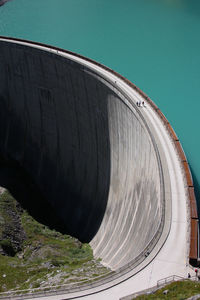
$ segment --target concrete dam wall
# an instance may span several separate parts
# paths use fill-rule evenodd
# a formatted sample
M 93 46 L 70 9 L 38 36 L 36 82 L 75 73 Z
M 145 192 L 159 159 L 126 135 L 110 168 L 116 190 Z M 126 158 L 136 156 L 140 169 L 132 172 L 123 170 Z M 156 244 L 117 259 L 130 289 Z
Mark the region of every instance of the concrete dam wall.
M 140 255 L 149 245 L 162 229 L 164 202 L 162 168 L 156 144 L 144 119 L 134 103 L 130 103 L 121 90 L 117 88 L 117 82 L 111 83 L 100 75 L 84 65 L 73 60 L 54 53 L 23 44 L 0 40 L 0 185 L 7 187 L 25 207 L 48 225 L 78 238 L 83 242 L 90 242 L 96 256 L 102 258 L 103 263 L 114 269 L 118 269 L 128 264 Z

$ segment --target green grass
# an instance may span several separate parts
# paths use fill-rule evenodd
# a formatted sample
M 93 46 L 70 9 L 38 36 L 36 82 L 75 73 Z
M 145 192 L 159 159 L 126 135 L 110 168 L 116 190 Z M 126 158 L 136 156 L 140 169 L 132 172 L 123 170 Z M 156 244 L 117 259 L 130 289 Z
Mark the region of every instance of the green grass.
M 135 298 L 133 299 L 142 300 L 161 300 L 165 299 L 166 300 L 181 300 L 186 299 L 197 294 L 200 294 L 200 283 L 194 281 L 186 280 L 184 281 L 180 281 L 174 282 L 158 290 L 154 293 L 149 295 L 142 295 Z M 165 291 L 168 290 L 167 294 L 163 294 L 163 291 Z
M 38 288 L 42 286 L 48 286 L 48 280 L 50 286 L 75 282 L 80 282 L 87 279 L 95 278 L 98 275 L 106 274 L 109 270 L 101 266 L 99 260 L 94 259 L 91 247 L 87 244 L 83 244 L 71 236 L 62 234 L 54 230 L 50 230 L 47 226 L 39 223 L 34 219 L 24 210 L 17 210 L 18 206 L 16 200 L 6 191 L 0 197 L 0 247 L 12 247 L 12 241 L 8 239 L 3 239 L 4 226 L 10 225 L 13 230 L 16 220 L 20 221 L 20 225 L 24 232 L 26 237 L 23 241 L 20 251 L 18 251 L 11 256 L 0 254 L 0 292 L 9 291 L 13 289 L 21 289 Z M 13 220 L 13 215 L 17 214 L 17 218 Z

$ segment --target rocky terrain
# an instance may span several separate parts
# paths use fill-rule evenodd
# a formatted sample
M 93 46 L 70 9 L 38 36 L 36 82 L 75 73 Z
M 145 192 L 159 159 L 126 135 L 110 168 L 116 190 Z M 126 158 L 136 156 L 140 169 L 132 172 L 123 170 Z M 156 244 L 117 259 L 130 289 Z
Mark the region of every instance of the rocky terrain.
M 54 230 L 50 230 L 47 226 L 39 223 L 29 215 L 11 195 L 4 189 L 0 187 L 0 293 L 13 290 L 17 290 L 39 288 L 49 287 L 66 284 L 78 284 L 84 281 L 97 279 L 99 277 L 104 276 L 111 271 L 100 264 L 99 260 L 94 259 L 91 247 L 87 244 L 83 244 L 78 240 L 67 235 L 62 234 Z
M 0 195 L 6 190 L 2 187 L 0 187 Z
M 13 201 L 9 194 L 6 192 L 1 188 L 0 192 L 2 201 L 0 201 L 0 253 L 4 255 L 13 256 L 17 253 L 23 249 L 23 244 L 26 238 L 26 234 L 22 226 L 21 221 L 21 216 L 23 212 L 22 208 L 21 207 L 17 202 Z

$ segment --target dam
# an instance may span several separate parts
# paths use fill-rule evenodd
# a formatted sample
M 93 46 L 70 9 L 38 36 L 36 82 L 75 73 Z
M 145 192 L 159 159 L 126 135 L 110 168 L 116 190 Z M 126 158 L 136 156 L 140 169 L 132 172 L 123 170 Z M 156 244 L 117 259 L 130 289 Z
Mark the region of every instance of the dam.
M 182 239 L 184 254 L 182 258 L 187 269 L 189 261 L 197 265 L 197 229 L 198 219 L 193 184 L 187 160 L 177 137 L 166 118 L 154 103 L 134 85 L 117 73 L 91 60 L 61 49 L 40 44 L 0 36 L 0 184 L 10 190 L 33 215 L 56 228 L 78 238 L 81 242 L 89 242 L 93 249 L 95 257 L 101 258 L 103 264 L 110 267 L 115 273 L 109 280 L 105 279 L 104 284 L 116 285 L 133 276 L 150 264 L 167 242 L 174 225 L 182 224 L 177 231 Z M 97 283 L 95 287 L 99 291 L 103 285 Z M 181 216 L 181 220 L 175 219 Z

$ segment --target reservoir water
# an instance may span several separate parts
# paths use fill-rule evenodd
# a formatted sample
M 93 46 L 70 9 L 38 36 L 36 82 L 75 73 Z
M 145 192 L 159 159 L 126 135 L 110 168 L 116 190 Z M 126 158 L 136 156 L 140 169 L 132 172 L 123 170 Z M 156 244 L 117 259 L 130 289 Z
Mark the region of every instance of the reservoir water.
M 200 110 L 200 0 L 194 0 L 59 0 L 13 0 L 0 7 L 0 35 L 27 39 L 53 45 L 76 52 L 93 59 L 106 65 L 128 78 L 140 88 L 153 100 L 166 116 L 175 130 L 182 144 L 190 165 L 195 185 L 196 195 L 199 202 L 200 194 L 200 120 L 199 116 Z

